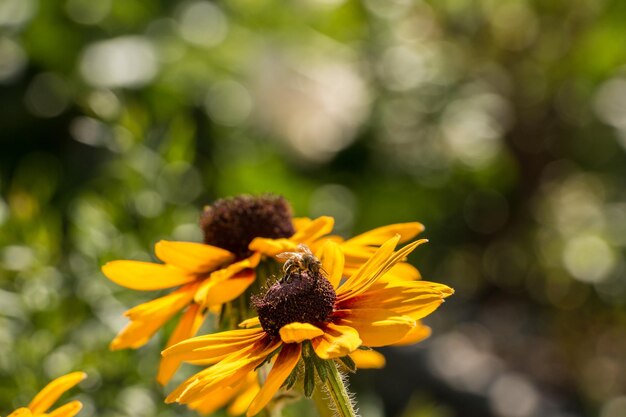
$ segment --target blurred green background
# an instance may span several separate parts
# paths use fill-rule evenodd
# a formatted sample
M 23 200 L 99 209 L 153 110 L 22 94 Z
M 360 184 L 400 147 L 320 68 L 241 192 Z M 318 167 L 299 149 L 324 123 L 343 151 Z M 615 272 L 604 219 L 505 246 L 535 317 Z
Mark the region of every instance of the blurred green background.
M 163 391 L 153 380 L 164 334 L 139 351 L 108 352 L 108 343 L 125 322 L 122 311 L 155 295 L 124 290 L 105 279 L 98 267 L 110 259 L 151 259 L 153 244 L 160 239 L 201 240 L 197 222 L 201 208 L 217 198 L 242 193 L 274 192 L 287 196 L 299 216 L 334 215 L 338 232 L 348 235 L 389 223 L 420 220 L 431 243 L 410 257 L 426 278 L 453 286 L 458 293 L 427 321 L 434 329 L 433 338 L 415 347 L 385 350 L 389 364 L 383 371 L 362 371 L 353 380 L 363 416 L 436 417 L 471 416 L 518 417 L 626 416 L 626 51 L 626 3 L 622 0 L 292 0 L 168 1 L 146 0 L 0 0 L 0 414 L 26 403 L 50 379 L 73 370 L 85 370 L 90 377 L 71 393 L 86 404 L 80 416 L 193 416 L 183 408 L 162 405 Z

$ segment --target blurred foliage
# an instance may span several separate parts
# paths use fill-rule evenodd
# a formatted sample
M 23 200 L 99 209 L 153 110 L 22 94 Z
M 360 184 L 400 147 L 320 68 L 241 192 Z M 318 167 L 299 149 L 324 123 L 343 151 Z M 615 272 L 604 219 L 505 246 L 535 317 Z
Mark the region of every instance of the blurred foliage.
M 81 416 L 154 416 L 193 415 L 183 409 L 162 405 L 163 392 L 154 381 L 161 339 L 137 351 L 109 352 L 106 345 L 124 324 L 121 312 L 145 298 L 104 279 L 98 267 L 110 259 L 152 259 L 152 246 L 158 239 L 200 240 L 197 220 L 201 207 L 217 198 L 240 193 L 276 192 L 288 197 L 298 215 L 334 215 L 339 233 L 352 234 L 379 225 L 416 219 L 425 223 L 431 244 L 412 257 L 427 278 L 453 285 L 458 292 L 430 322 L 435 335 L 420 347 L 386 352 L 389 366 L 381 372 L 366 371 L 354 378 L 364 416 L 626 416 L 626 287 L 624 252 L 626 241 L 626 48 L 626 2 L 615 0 L 386 0 L 251 0 L 170 2 L 153 0 L 0 0 L 0 411 L 23 405 L 51 378 L 74 369 L 89 372 L 79 397 L 87 405 Z

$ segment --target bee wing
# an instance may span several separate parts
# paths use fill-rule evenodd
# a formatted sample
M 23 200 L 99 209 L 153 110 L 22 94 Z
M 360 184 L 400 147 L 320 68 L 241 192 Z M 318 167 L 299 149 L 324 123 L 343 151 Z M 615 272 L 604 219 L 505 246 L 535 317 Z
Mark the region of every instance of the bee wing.
M 300 254 L 296 252 L 283 252 L 276 255 L 276 258 L 283 260 L 288 260 L 294 257 L 300 256 Z
M 301 253 L 313 256 L 313 254 L 310 249 L 306 244 L 301 243 L 296 246 Z

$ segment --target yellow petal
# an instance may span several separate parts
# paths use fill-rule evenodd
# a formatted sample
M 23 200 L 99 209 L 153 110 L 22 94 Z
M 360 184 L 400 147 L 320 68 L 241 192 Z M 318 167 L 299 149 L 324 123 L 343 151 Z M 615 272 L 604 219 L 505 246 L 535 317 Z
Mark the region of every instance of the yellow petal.
M 193 409 L 204 415 L 212 414 L 223 407 L 236 395 L 237 391 L 231 387 L 221 387 L 215 390 L 210 396 L 205 396 L 199 400 L 189 404 L 189 408 Z
M 287 344 L 283 346 L 263 386 L 254 399 L 248 409 L 247 416 L 253 416 L 260 412 L 271 399 L 295 367 L 300 359 L 301 349 L 301 344 L 293 343 L 295 344 Z
M 241 390 L 228 408 L 227 411 L 230 416 L 239 416 L 245 413 L 249 406 L 260 390 L 260 386 L 258 380 L 256 372 L 250 372 L 247 377 Z
M 400 341 L 415 325 L 415 320 L 409 317 L 401 316 L 393 316 L 394 313 L 387 310 L 379 309 L 357 309 L 353 310 L 344 310 L 339 312 L 343 317 L 335 322 L 339 324 L 349 326 L 357 330 L 364 346 L 375 347 L 385 346 Z
M 102 267 L 102 272 L 111 280 L 116 283 L 129 289 L 147 291 L 152 290 L 158 290 L 177 286 L 191 282 L 197 279 L 195 275 L 187 273 L 183 270 L 174 266 L 138 261 L 127 261 L 126 260 L 109 262 Z
M 258 237 L 253 239 L 249 246 L 249 250 L 268 256 L 274 256 L 280 253 L 285 252 L 291 252 L 297 250 L 297 243 L 289 239 L 283 238 L 278 239 L 264 238 Z
M 246 329 L 260 326 L 260 321 L 258 317 L 259 316 L 245 320 L 238 324 L 238 327 Z
M 340 249 L 340 247 L 336 242 L 328 241 L 323 244 L 320 250 L 320 259 L 323 269 L 328 275 L 328 279 L 335 290 L 339 285 L 343 275 L 345 259 L 343 254 Z
M 313 220 L 307 217 L 298 217 L 292 219 L 292 223 L 296 232 L 297 232 L 303 229 L 309 225 L 312 221 Z
M 76 400 L 68 403 L 56 409 L 48 414 L 47 417 L 72 417 L 79 413 L 83 406 L 81 402 Z
M 266 333 L 261 329 L 258 328 L 254 329 L 240 329 L 205 335 L 184 340 L 166 349 L 162 353 L 162 357 L 167 357 L 176 358 L 183 361 L 198 360 L 217 362 L 226 356 L 234 352 L 240 351 L 264 337 Z
M 132 321 L 114 338 L 110 345 L 110 350 L 116 350 L 130 348 L 135 349 L 142 346 L 176 313 L 187 305 L 192 301 L 194 292 L 197 284 L 189 284 L 168 295 L 137 306 L 125 313 Z
M 279 332 L 281 338 L 284 343 L 300 343 L 305 340 L 309 340 L 322 335 L 325 333 L 321 329 L 311 324 L 307 323 L 293 322 L 282 327 Z
M 211 292 L 213 287 L 219 283 L 229 279 L 243 271 L 256 268 L 262 256 L 258 253 L 256 253 L 251 256 L 242 260 L 229 265 L 225 268 L 216 271 L 210 274 L 209 278 L 204 280 L 196 292 L 195 299 L 196 302 L 207 307 L 217 304 L 208 304 L 207 299 L 208 293 Z
M 197 304 L 193 303 L 188 307 L 168 340 L 166 347 L 170 347 L 182 341 L 193 337 L 196 333 L 204 320 L 205 315 L 202 311 L 201 307 Z M 175 358 L 162 358 L 160 364 L 157 376 L 157 380 L 161 385 L 165 385 L 172 377 L 178 368 L 181 362 Z
M 345 242 L 345 245 L 349 246 L 353 245 L 368 246 L 379 246 L 383 244 L 388 240 L 397 235 L 401 236 L 399 242 L 402 243 L 411 239 L 424 230 L 424 226 L 420 223 L 416 222 L 411 222 L 409 223 L 402 223 L 389 225 L 373 229 L 350 239 Z
M 212 395 L 214 391 L 221 388 L 239 383 L 250 372 L 263 362 L 266 358 L 283 343 L 279 340 L 273 340 L 266 337 L 255 342 L 232 353 L 216 364 L 192 376 L 185 381 L 166 398 L 167 404 L 172 402 L 187 403 L 197 401 L 208 395 Z
M 251 269 L 247 269 L 236 274 L 229 279 L 217 282 L 208 288 L 204 301 L 206 305 L 220 305 L 233 300 L 243 294 L 246 290 L 254 281 L 256 277 L 255 270 Z
M 327 216 L 321 216 L 308 224 L 302 229 L 295 233 L 290 239 L 292 241 L 298 243 L 309 243 L 314 241 L 320 237 L 328 234 L 332 231 L 334 224 L 334 218 Z
M 196 274 L 210 272 L 224 265 L 233 261 L 235 257 L 231 252 L 217 247 L 201 243 L 168 241 L 162 240 L 157 243 L 155 247 L 156 256 L 164 262 L 168 264 L 173 265 L 185 271 Z
M 60 396 L 86 378 L 87 375 L 83 372 L 74 372 L 60 377 L 52 381 L 41 390 L 35 397 L 28 406 L 34 415 L 44 413 L 57 401 Z
M 373 350 L 361 350 L 357 349 L 350 354 L 350 356 L 355 363 L 358 369 L 379 369 L 384 367 L 386 363 L 386 359 L 381 353 Z
M 386 282 L 393 281 L 413 281 L 421 279 L 421 275 L 417 268 L 406 262 L 400 262 L 395 265 L 385 274 L 381 278 L 381 280 Z
M 349 326 L 339 325 L 330 322 L 326 327 L 324 334 L 312 341 L 313 346 L 316 353 L 321 359 L 330 359 L 344 356 L 356 350 L 363 343 L 356 329 Z
M 32 415 L 31 411 L 27 408 L 22 407 L 12 412 L 8 417 L 32 417 Z
M 414 344 L 422 341 L 430 336 L 432 331 L 430 327 L 422 324 L 418 322 L 415 327 L 400 340 L 392 344 L 395 346 L 404 346 Z
M 195 283 L 186 285 L 167 295 L 136 306 L 125 312 L 124 315 L 134 321 L 140 320 L 145 321 L 151 320 L 158 317 L 170 317 L 175 313 L 179 311 L 193 300 L 197 284 Z
M 348 279 L 344 285 L 339 288 L 338 292 L 337 301 L 340 302 L 348 298 L 355 297 L 364 292 L 395 265 L 402 260 L 418 246 L 428 241 L 423 239 L 407 245 L 397 251 L 390 256 L 389 251 L 394 249 L 399 237 L 397 236 L 391 239 L 383 245 L 367 263 L 354 275 Z

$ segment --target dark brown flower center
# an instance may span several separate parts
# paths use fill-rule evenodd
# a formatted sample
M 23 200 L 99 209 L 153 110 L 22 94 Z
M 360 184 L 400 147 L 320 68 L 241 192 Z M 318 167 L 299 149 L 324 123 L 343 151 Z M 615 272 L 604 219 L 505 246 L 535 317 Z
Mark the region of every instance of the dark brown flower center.
M 295 232 L 292 222 L 292 213 L 290 205 L 283 197 L 275 196 L 240 196 L 232 198 L 218 200 L 213 205 L 205 207 L 200 223 L 203 231 L 205 243 L 222 248 L 234 253 L 238 261 L 252 255 L 247 246 L 255 237 L 276 238 L 284 238 L 292 236 Z
M 263 329 L 272 336 L 278 336 L 280 328 L 289 323 L 298 322 L 317 324 L 327 321 L 333 311 L 336 294 L 330 282 L 319 271 L 315 272 L 308 270 L 301 270 L 288 274 L 281 280 L 273 284 L 263 296 L 252 296 L 252 303 L 257 310 L 260 322 Z

